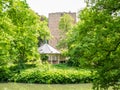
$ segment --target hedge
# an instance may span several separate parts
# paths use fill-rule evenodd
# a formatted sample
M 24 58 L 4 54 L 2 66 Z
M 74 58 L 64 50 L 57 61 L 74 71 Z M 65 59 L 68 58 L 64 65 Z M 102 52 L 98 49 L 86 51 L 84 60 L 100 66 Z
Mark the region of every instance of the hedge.
M 75 70 L 76 71 L 70 70 L 44 70 L 34 69 L 32 70 L 28 69 L 30 70 L 25 70 L 19 73 L 20 74 L 15 74 L 9 81 L 15 82 L 26 83 L 33 83 L 48 84 L 65 84 L 80 83 L 88 83 L 92 82 L 93 78 L 92 80 L 92 77 L 90 73 L 92 72 L 84 70 L 83 71 L 79 71 Z

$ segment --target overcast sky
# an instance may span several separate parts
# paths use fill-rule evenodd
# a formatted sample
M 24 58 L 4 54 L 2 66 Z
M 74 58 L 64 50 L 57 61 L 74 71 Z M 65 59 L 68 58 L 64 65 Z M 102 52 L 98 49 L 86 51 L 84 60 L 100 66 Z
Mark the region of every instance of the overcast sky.
M 73 12 L 77 12 L 76 13 L 80 10 L 84 8 L 86 4 L 85 5 L 84 0 L 27 0 L 27 2 L 33 11 L 34 10 L 36 12 L 40 15 L 44 15 L 48 17 L 48 13 L 61 12 L 71 12 L 69 11 Z

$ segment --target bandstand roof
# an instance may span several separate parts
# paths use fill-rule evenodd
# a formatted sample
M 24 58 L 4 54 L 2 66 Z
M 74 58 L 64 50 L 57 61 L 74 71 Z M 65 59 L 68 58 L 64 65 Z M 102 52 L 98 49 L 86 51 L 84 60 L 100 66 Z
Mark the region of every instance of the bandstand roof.
M 48 44 L 46 44 L 42 45 L 42 46 L 38 48 L 39 53 L 42 54 L 60 54 L 60 52 Z

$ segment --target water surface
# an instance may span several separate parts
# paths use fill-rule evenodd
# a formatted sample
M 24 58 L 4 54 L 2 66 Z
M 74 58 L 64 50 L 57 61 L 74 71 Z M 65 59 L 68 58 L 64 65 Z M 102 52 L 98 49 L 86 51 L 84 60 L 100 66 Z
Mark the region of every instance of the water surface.
M 91 87 L 92 89 L 92 84 L 32 84 L 18 83 L 0 83 L 0 90 L 92 90 Z

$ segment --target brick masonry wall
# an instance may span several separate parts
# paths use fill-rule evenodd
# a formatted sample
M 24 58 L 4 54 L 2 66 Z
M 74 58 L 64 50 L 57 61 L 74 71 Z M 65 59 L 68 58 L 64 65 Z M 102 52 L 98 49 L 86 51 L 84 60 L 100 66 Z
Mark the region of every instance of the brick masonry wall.
M 49 41 L 49 45 L 50 45 L 55 48 L 56 48 L 56 47 L 58 43 L 60 38 L 60 34 L 59 25 L 60 17 L 65 13 L 67 12 L 59 12 L 57 13 L 50 13 L 48 18 L 49 18 L 48 24 L 50 31 L 50 32 L 52 36 L 52 37 Z M 74 21 L 75 24 L 76 22 L 76 13 L 74 13 L 68 12 L 70 13 L 66 13 L 69 14 L 73 17 Z

